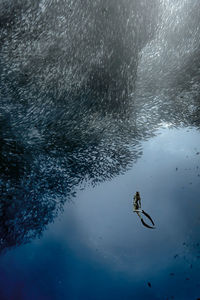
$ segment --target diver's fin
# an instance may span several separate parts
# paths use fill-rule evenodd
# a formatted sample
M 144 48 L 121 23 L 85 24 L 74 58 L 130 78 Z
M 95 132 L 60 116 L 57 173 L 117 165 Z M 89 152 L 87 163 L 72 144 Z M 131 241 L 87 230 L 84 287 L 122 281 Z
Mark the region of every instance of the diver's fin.
M 141 221 L 144 226 L 151 229 L 155 229 L 155 227 L 153 227 L 145 223 L 143 219 L 141 217 Z
M 143 209 L 142 212 L 148 219 L 149 217 L 149 219 L 153 225 L 155 225 L 152 219 L 149 214 L 147 214 Z

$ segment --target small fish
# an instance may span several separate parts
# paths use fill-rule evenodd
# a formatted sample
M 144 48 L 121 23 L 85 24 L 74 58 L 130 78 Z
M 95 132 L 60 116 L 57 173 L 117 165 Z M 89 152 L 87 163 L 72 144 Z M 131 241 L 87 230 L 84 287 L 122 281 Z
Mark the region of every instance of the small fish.
M 148 285 L 151 289 L 151 284 L 152 283 L 148 282 Z
M 174 273 L 170 273 L 170 276 L 174 276 Z
M 173 256 L 175 257 L 173 258 L 176 258 L 180 255 L 177 254 Z

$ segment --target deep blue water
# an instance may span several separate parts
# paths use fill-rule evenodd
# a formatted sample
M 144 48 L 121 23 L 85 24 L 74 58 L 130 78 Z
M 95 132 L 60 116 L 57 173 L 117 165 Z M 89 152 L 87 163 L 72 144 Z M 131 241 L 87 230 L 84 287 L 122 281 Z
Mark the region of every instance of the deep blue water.
M 64 211 L 58 215 L 53 224 L 48 225 L 42 236 L 23 246 L 17 247 L 0 256 L 0 299 L 46 300 L 75 299 L 155 299 L 197 299 L 200 295 L 200 281 L 199 277 L 200 267 L 200 158 L 200 132 L 193 128 L 172 129 L 167 127 L 158 131 L 156 136 L 142 143 L 143 155 L 124 175 L 120 175 L 109 181 L 102 183 L 95 187 L 88 186 L 83 190 L 78 190 L 75 198 L 64 206 Z M 136 190 L 140 190 L 143 209 L 149 213 L 155 222 L 157 229 L 151 230 L 142 226 L 139 219 L 132 211 L 132 199 Z M 151 287 L 147 286 L 150 281 Z

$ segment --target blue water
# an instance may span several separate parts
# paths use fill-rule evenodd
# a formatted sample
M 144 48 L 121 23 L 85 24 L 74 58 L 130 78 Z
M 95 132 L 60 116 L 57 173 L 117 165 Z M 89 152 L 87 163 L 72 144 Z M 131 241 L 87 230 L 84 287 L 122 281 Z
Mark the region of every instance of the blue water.
M 200 188 L 200 132 L 194 128 L 182 128 L 176 129 L 164 124 L 165 128 L 157 131 L 156 136 L 142 143 L 143 154 L 124 175 L 120 175 L 95 187 L 87 186 L 83 189 L 80 185 L 76 195 L 72 202 L 66 202 L 63 212 L 60 212 L 54 222 L 48 226 L 41 236 L 24 245 L 11 249 L 0 256 L 0 300 L 19 300 L 102 299 L 173 299 L 197 299 L 200 295 Z M 156 229 L 152 230 L 143 227 L 137 215 L 132 212 L 132 199 L 136 190 L 140 191 L 142 202 L 142 208 L 149 213 L 155 222 Z
M 199 19 L 200 1 L 196 0 L 133 0 L 129 1 L 115 0 L 61 0 L 57 1 L 41 0 L 0 0 L 0 188 L 1 192 L 0 207 L 0 300 L 14 300 L 107 299 L 111 300 L 132 299 L 196 299 L 200 297 L 199 263 L 200 259 L 200 196 L 199 182 L 200 178 L 200 56 L 200 32 Z M 144 227 L 133 210 L 133 197 L 136 191 L 140 192 L 143 208 L 155 222 L 156 228 L 152 230 Z

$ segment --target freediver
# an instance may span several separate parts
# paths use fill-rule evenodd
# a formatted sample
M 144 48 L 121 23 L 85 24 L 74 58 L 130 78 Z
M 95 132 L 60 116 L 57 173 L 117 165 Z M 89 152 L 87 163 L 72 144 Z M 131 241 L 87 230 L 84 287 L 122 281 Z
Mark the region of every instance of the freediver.
M 155 229 L 155 225 L 152 219 L 145 211 L 141 209 L 141 198 L 139 193 L 138 190 L 134 196 L 133 207 L 133 212 L 136 212 L 140 219 L 143 225 L 148 228 Z M 141 214 L 145 215 L 151 222 L 153 226 L 151 226 L 144 222 L 143 218 L 142 218 Z

